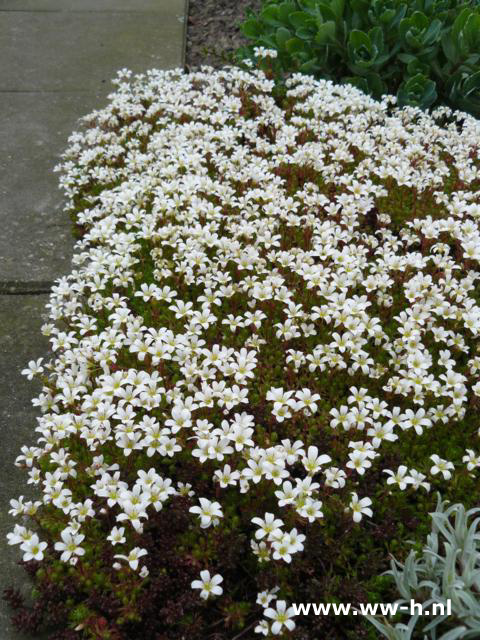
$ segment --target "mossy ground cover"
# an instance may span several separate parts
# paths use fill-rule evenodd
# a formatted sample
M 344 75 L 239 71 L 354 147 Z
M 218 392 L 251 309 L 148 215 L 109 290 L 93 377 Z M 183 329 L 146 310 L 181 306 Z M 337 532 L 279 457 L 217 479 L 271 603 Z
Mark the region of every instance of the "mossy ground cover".
M 52 638 L 169 639 L 229 639 L 284 634 L 296 639 L 376 638 L 376 631 L 359 617 L 296 617 L 287 625 L 278 619 L 278 602 L 376 602 L 396 599 L 391 579 L 379 575 L 389 566 L 389 553 L 405 559 L 413 540 L 420 549 L 430 529 L 438 489 L 447 500 L 478 505 L 480 276 L 479 121 L 441 107 L 431 115 L 412 108 L 397 110 L 388 98 L 376 103 L 355 88 L 295 75 L 280 96 L 262 71 L 204 69 L 193 73 L 152 71 L 137 77 L 121 71 L 109 107 L 86 118 L 84 131 L 73 135 L 61 167 L 68 212 L 76 222 L 79 237 L 73 271 L 54 286 L 49 307 L 51 321 L 42 330 L 51 338 L 52 356 L 48 362 L 31 363 L 29 373 L 43 379 L 37 443 L 25 448 L 17 461 L 40 491 L 38 502 L 12 501 L 12 514 L 24 518 L 9 538 L 23 550 L 25 567 L 34 579 L 38 603 L 26 610 L 15 591 L 8 592 L 18 625 L 34 634 L 49 628 Z M 220 593 L 201 598 L 195 583 L 205 570 L 222 577 Z

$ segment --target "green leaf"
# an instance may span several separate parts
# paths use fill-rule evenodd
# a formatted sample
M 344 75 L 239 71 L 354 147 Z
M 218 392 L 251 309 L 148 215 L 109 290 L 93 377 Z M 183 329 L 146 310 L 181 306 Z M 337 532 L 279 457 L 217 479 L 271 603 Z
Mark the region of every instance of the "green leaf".
M 314 39 L 316 44 L 321 45 L 326 44 L 331 41 L 335 38 L 335 33 L 336 29 L 334 21 L 327 21 L 318 27 L 318 29 Z
M 317 16 L 318 14 L 318 8 L 316 0 L 297 0 L 300 9 L 312 16 Z
M 305 62 L 299 67 L 299 71 L 303 73 L 310 74 L 312 74 L 320 70 L 320 66 L 319 66 L 317 58 L 313 58 Z
M 283 24 L 287 23 L 292 12 L 295 12 L 297 8 L 295 3 L 289 2 L 282 2 L 278 8 L 278 18 Z
M 283 50 L 284 48 L 285 50 L 285 44 L 292 36 L 291 32 L 287 29 L 283 27 L 281 27 L 277 29 L 275 36 L 276 42 L 279 48 Z
M 457 47 L 454 39 L 451 32 L 446 32 L 443 36 L 441 40 L 441 44 L 443 52 L 448 61 L 454 64 L 458 63 L 459 57 L 459 51 Z
M 330 3 L 330 7 L 333 12 L 337 18 L 337 19 L 341 19 L 343 15 L 344 11 L 345 4 L 345 0 L 331 0 Z
M 332 20 L 335 22 L 337 19 L 337 15 L 330 5 L 324 2 L 318 2 L 317 5 L 323 20 L 327 21 L 328 20 Z
M 397 95 L 399 106 L 416 106 L 422 109 L 428 108 L 437 98 L 436 85 L 434 81 L 421 74 L 417 74 L 414 76 L 406 79 L 400 86 L 398 90 Z
M 366 94 L 369 94 L 369 88 L 367 80 L 363 77 L 356 76 L 352 77 L 343 77 L 341 82 L 347 83 L 358 88 Z
M 428 44 L 432 44 L 438 40 L 441 34 L 442 23 L 438 19 L 433 20 L 425 33 L 424 42 Z
M 467 20 L 471 14 L 471 10 L 469 8 L 465 8 L 456 18 L 452 26 L 451 31 L 451 37 L 454 42 L 458 42 L 460 33 L 463 29 Z
M 263 35 L 258 38 L 258 43 L 262 46 L 267 47 L 265 48 L 276 49 L 277 47 L 276 42 L 273 36 L 274 35 Z
M 283 26 L 279 18 L 278 6 L 274 4 L 270 5 L 267 5 L 260 14 L 260 17 L 263 22 L 271 26 L 278 27 Z
M 465 44 L 469 52 L 477 51 L 478 52 L 480 48 L 480 15 L 476 14 L 471 14 L 467 20 L 463 29 L 464 37 Z
M 428 77 L 430 68 L 429 66 L 421 62 L 417 59 L 411 61 L 407 66 L 407 71 L 409 76 L 414 76 L 418 74 L 422 74 Z
M 380 99 L 382 95 L 387 92 L 387 88 L 381 77 L 378 73 L 368 73 L 366 78 L 370 92 L 375 98 Z
M 371 41 L 377 48 L 380 54 L 384 49 L 384 39 L 383 32 L 381 28 L 377 26 L 371 29 L 368 33 L 368 35 Z
M 468 77 L 465 81 L 463 85 L 463 90 L 465 95 L 468 96 L 473 92 L 480 89 L 480 71 L 477 72 Z
M 315 26 L 316 21 L 313 17 L 301 11 L 296 11 L 291 13 L 288 17 L 290 24 L 296 29 L 303 28 L 307 28 L 311 26 Z
M 365 32 L 358 30 L 352 30 L 349 39 L 349 43 L 354 49 L 358 49 L 362 46 L 370 50 L 372 45 L 369 36 Z
M 399 60 L 407 64 L 408 64 L 417 60 L 416 56 L 413 55 L 408 53 L 399 53 L 397 57 Z
M 244 22 L 240 27 L 242 32 L 247 38 L 254 39 L 261 35 L 264 31 L 263 27 L 260 22 L 256 19 L 252 18 Z
M 303 41 L 296 37 L 293 37 L 285 43 L 285 47 L 288 53 L 293 54 L 291 55 L 301 52 L 305 51 L 305 46 Z

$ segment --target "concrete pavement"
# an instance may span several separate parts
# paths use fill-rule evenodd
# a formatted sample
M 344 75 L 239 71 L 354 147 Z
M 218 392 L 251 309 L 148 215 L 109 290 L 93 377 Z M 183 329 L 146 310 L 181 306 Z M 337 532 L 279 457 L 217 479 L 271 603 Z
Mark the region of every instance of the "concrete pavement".
M 113 90 L 110 80 L 123 66 L 141 73 L 153 67 L 168 69 L 183 66 L 186 16 L 186 0 L 0 0 L 0 121 L 0 220 L 2 232 L 0 237 L 0 423 L 3 439 L 3 454 L 0 466 L 0 585 L 2 589 L 14 582 L 28 591 L 23 572 L 15 565 L 19 550 L 6 546 L 5 535 L 13 526 L 13 519 L 7 515 L 10 499 L 31 492 L 31 485 L 26 485 L 26 474 L 15 469 L 13 462 L 23 444 L 34 444 L 35 412 L 30 404 L 39 389 L 19 374 L 29 360 L 45 355 L 47 343 L 40 333 L 48 291 L 55 279 L 69 272 L 73 245 L 69 219 L 62 211 L 62 194 L 58 187 L 58 175 L 53 170 L 79 117 L 106 105 L 106 96 Z M 7 609 L 2 601 L 0 607 L 0 640 L 19 640 L 23 637 L 11 628 Z

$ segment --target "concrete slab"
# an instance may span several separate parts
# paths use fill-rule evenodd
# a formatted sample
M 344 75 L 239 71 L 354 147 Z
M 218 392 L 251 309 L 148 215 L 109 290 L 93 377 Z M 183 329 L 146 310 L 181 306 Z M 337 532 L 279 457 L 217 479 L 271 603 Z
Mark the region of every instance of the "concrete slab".
M 6 543 L 6 535 L 13 527 L 15 521 L 8 513 L 10 499 L 23 495 L 29 499 L 35 498 L 35 492 L 31 485 L 26 484 L 27 474 L 14 466 L 15 459 L 20 453 L 21 446 L 34 445 L 36 440 L 34 430 L 36 423 L 35 416 L 39 415 L 32 405 L 30 400 L 42 389 L 40 384 L 26 379 L 20 372 L 30 360 L 43 356 L 47 352 L 48 341 L 40 334 L 40 327 L 46 320 L 45 306 L 48 300 L 47 294 L 39 296 L 0 296 L 0 430 L 3 435 L 2 442 L 2 463 L 0 467 L 0 572 L 2 589 L 14 584 L 26 594 L 30 592 L 25 572 L 15 563 L 22 557 L 17 547 L 13 548 Z M 0 627 L 2 640 L 22 640 L 23 636 L 14 631 L 10 622 L 8 609 L 4 601 L 0 599 Z
M 58 188 L 58 175 L 52 171 L 66 145 L 69 134 L 76 129 L 77 118 L 103 106 L 106 94 L 112 91 L 110 80 L 121 67 L 128 67 L 138 74 L 152 67 L 172 68 L 184 65 L 185 0 L 23 0 L 0 0 L 0 121 L 0 221 L 2 232 L 0 236 L 0 427 L 3 438 L 0 473 L 0 583 L 3 588 L 13 583 L 27 592 L 25 574 L 15 564 L 20 554 L 6 544 L 5 535 L 13 526 L 13 520 L 7 515 L 10 499 L 22 494 L 32 498 L 33 487 L 26 484 L 27 475 L 13 466 L 22 445 L 33 445 L 36 412 L 30 402 L 40 389 L 19 374 L 29 361 L 45 354 L 48 342 L 40 333 L 48 295 L 1 295 L 12 287 L 18 292 L 48 290 L 50 282 L 69 271 L 73 242 L 63 208 L 62 194 Z M 0 600 L 0 640 L 24 640 L 11 626 L 6 605 Z
M 2 54 L 2 64 L 0 70 L 0 91 L 50 91 L 55 90 L 70 91 L 87 90 L 96 91 L 103 90 L 119 68 L 127 67 L 138 74 L 150 68 L 172 68 L 182 65 L 184 20 L 184 0 L 162 0 L 162 11 L 151 13 L 114 13 L 24 12 L 8 11 L 2 12 L 0 24 L 0 50 Z
M 6 10 L 17 11 L 74 11 L 78 12 L 91 11 L 99 12 L 104 11 L 130 11 L 134 12 L 151 11 L 163 11 L 164 4 L 164 0 L 59 0 L 0 0 L 0 11 Z
M 8 283 L 26 283 L 53 280 L 69 271 L 73 243 L 70 220 L 62 210 L 64 205 L 63 195 L 58 186 L 59 174 L 52 172 L 67 144 L 68 137 L 77 127 L 78 118 L 95 109 L 102 108 L 108 102 L 102 94 L 62 93 L 3 93 L 0 102 L 0 118 L 2 125 L 0 132 L 0 222 L 2 230 L 0 237 L 0 276 L 4 291 Z

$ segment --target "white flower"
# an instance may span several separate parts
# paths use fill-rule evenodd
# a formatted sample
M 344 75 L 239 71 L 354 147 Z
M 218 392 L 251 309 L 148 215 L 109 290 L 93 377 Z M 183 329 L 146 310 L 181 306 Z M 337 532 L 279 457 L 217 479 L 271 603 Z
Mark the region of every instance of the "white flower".
M 256 603 L 260 605 L 265 608 L 269 606 L 270 602 L 277 597 L 276 594 L 279 590 L 278 586 L 270 590 L 266 590 L 261 592 L 257 594 L 257 598 Z
M 311 390 L 307 388 L 303 388 L 295 393 L 297 400 L 295 407 L 297 411 L 303 409 L 307 411 L 307 415 L 310 415 L 316 413 L 318 409 L 318 405 L 317 403 L 320 399 L 320 395 L 316 393 L 312 394 Z
M 277 600 L 275 609 L 270 607 L 266 609 L 264 613 L 265 617 L 272 619 L 271 629 L 272 635 L 277 635 L 281 633 L 284 626 L 285 628 L 291 632 L 295 627 L 295 623 L 292 619 L 295 615 L 294 608 L 292 607 L 287 608 L 286 600 Z
M 467 470 L 471 471 L 476 468 L 480 468 L 480 455 L 478 455 L 471 449 L 466 449 L 466 455 L 462 456 L 462 461 L 467 464 Z
M 259 633 L 265 636 L 267 636 L 270 632 L 270 627 L 267 621 L 266 620 L 262 620 L 255 626 L 254 631 L 255 633 Z
M 71 529 L 67 527 L 61 533 L 62 542 L 56 542 L 54 546 L 55 550 L 62 551 L 60 558 L 63 562 L 67 562 L 72 559 L 73 556 L 81 556 L 85 554 L 85 550 L 79 544 L 85 539 L 85 535 L 77 533 L 73 533 Z
M 131 569 L 137 570 L 140 558 L 144 556 L 148 553 L 146 549 L 138 548 L 140 547 L 135 547 L 130 551 L 128 555 L 116 554 L 113 558 L 117 558 L 127 561 Z
M 44 557 L 44 552 L 47 547 L 48 546 L 46 542 L 40 542 L 38 535 L 33 534 L 30 539 L 26 540 L 20 545 L 20 549 L 24 552 L 23 559 L 26 562 L 32 560 L 41 561 Z
M 281 535 L 281 527 L 283 524 L 283 520 L 275 518 L 274 514 L 266 512 L 264 519 L 258 517 L 254 517 L 251 521 L 259 527 L 255 533 L 255 537 L 259 540 L 266 536 L 270 540 L 275 538 Z
M 395 473 L 394 471 L 388 469 L 384 469 L 383 472 L 389 474 L 390 477 L 387 480 L 387 484 L 397 484 L 401 490 L 404 490 L 408 484 L 413 484 L 414 481 L 413 478 L 408 475 L 408 468 L 404 465 L 400 465 Z
M 223 588 L 219 585 L 223 582 L 223 578 L 219 573 L 211 576 L 209 570 L 202 570 L 200 573 L 200 580 L 194 580 L 191 584 L 192 589 L 200 589 L 200 598 L 207 600 L 212 595 L 221 595 L 223 592 Z
M 369 517 L 373 517 L 373 511 L 369 508 L 372 503 L 371 499 L 367 497 L 359 499 L 356 492 L 351 492 L 352 498 L 349 507 L 353 512 L 353 518 L 354 522 L 360 522 L 364 514 Z
M 121 544 L 125 543 L 126 539 L 124 535 L 125 529 L 124 527 L 113 527 L 110 534 L 107 538 L 111 543 L 114 547 L 117 544 Z
M 218 518 L 223 517 L 223 514 L 220 503 L 206 499 L 207 498 L 199 498 L 200 506 L 194 506 L 189 509 L 189 512 L 199 515 L 201 528 L 208 528 L 213 524 L 215 527 L 215 523 L 218 522 Z
M 254 55 L 259 58 L 276 58 L 278 54 L 277 50 L 273 49 L 269 49 L 264 47 L 254 47 Z
M 40 358 L 36 361 L 33 360 L 28 363 L 27 367 L 21 371 L 21 374 L 27 376 L 28 380 L 32 380 L 34 376 L 38 375 L 44 372 L 44 368 L 41 365 L 43 358 Z
M 434 454 L 429 457 L 435 464 L 430 468 L 430 472 L 434 475 L 438 473 L 442 474 L 444 479 L 447 480 L 451 478 L 452 474 L 450 471 L 454 469 L 454 464 L 451 462 L 441 458 L 436 454 Z
M 319 455 L 318 447 L 314 446 L 309 446 L 306 455 L 302 458 L 302 462 L 309 475 L 313 475 L 321 470 L 321 465 L 331 462 L 331 457 L 325 454 Z

